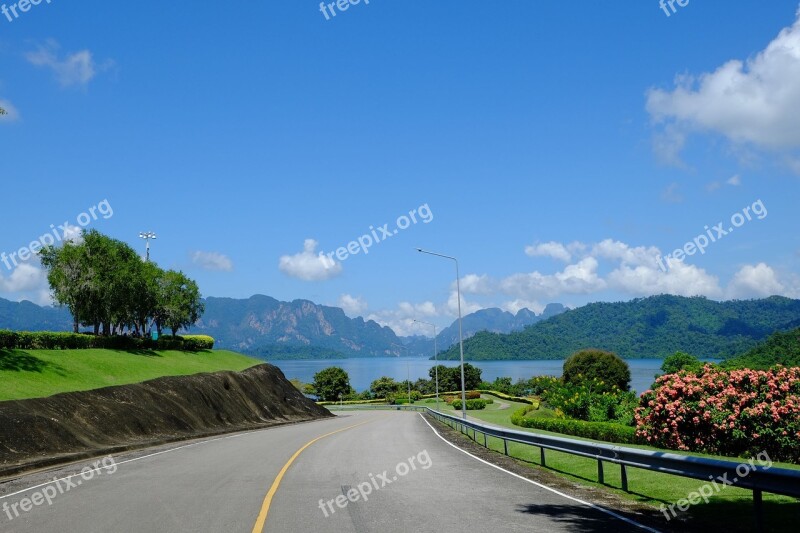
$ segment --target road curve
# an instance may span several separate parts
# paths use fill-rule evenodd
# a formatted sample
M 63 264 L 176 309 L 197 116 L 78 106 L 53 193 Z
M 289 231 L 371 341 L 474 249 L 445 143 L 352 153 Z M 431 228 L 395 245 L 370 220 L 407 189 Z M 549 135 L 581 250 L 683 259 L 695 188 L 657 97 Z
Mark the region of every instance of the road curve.
M 437 532 L 472 529 L 494 532 L 569 531 L 644 531 L 635 525 L 481 462 L 443 440 L 419 413 L 389 412 L 350 412 L 332 419 L 238 434 L 126 456 L 105 461 L 94 474 L 75 475 L 89 462 L 30 476 L 0 486 L 0 532 L 78 531 L 87 533 L 192 532 L 382 532 Z M 58 476 L 59 482 L 42 485 Z

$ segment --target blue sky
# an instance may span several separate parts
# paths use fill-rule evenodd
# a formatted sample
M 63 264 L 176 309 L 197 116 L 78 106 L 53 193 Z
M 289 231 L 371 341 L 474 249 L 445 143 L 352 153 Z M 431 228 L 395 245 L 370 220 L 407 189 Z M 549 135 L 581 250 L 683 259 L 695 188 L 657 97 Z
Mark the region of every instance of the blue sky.
M 318 2 L 150 3 L 81 3 L 47 0 L 10 20 L 0 13 L 0 105 L 10 113 L 0 119 L 0 200 L 5 219 L 0 252 L 15 253 L 48 231 L 106 200 L 113 213 L 88 225 L 145 251 L 139 231 L 156 231 L 151 257 L 163 267 L 181 269 L 199 281 L 203 295 L 244 297 L 261 292 L 285 301 L 300 298 L 344 307 L 349 315 L 371 317 L 404 333 L 418 332 L 412 318 L 448 325 L 455 315 L 453 263 L 414 252 L 419 246 L 460 258 L 465 312 L 485 307 L 542 309 L 550 301 L 572 305 L 669 293 L 725 299 L 781 294 L 800 298 L 797 198 L 800 187 L 800 33 L 797 0 L 710 2 L 693 1 L 667 16 L 656 0 L 611 2 L 437 2 L 373 0 L 354 5 L 326 21 Z M 0 297 L 48 302 L 46 283 L 35 258 L 9 270 L 0 262 Z M 721 239 L 663 271 L 656 260 L 704 233 L 747 207 L 752 218 Z M 334 253 L 348 243 L 419 208 L 431 216 L 342 261 Z

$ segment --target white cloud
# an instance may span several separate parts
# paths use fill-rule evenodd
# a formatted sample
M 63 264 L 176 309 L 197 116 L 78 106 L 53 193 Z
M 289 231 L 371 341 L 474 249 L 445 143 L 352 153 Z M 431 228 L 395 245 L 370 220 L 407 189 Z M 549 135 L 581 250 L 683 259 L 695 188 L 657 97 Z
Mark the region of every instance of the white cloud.
M 430 322 L 432 318 L 439 316 L 440 314 L 433 302 L 427 301 L 418 304 L 414 304 L 409 302 L 401 302 L 396 309 L 384 310 L 372 313 L 366 318 L 374 321 L 383 326 L 387 326 L 394 330 L 397 335 L 402 336 L 416 335 L 421 333 L 420 329 L 421 325 L 413 321 L 416 319 L 423 319 Z
M 676 77 L 674 90 L 652 88 L 646 94 L 646 107 L 655 123 L 662 128 L 656 135 L 654 146 L 658 155 L 676 158 L 683 146 L 687 132 L 702 131 L 720 134 L 739 146 L 748 144 L 769 150 L 780 151 L 792 150 L 800 147 L 800 88 L 800 10 L 798 17 L 791 27 L 786 28 L 762 51 L 745 61 L 733 59 L 720 66 L 716 70 L 698 75 L 681 75 Z
M 40 45 L 37 50 L 25 53 L 25 58 L 33 65 L 50 69 L 59 83 L 62 87 L 77 86 L 86 87 L 95 76 L 99 70 L 104 70 L 114 64 L 110 61 L 98 66 L 94 60 L 92 54 L 89 50 L 83 50 L 59 57 L 59 44 L 53 40 L 48 40 L 44 45 Z
M 578 262 L 567 266 L 563 271 L 550 275 L 546 275 L 536 271 L 529 273 L 514 274 L 504 279 L 500 283 L 501 290 L 506 294 L 527 299 L 539 299 L 543 297 L 551 298 L 563 294 L 587 294 L 605 289 L 606 282 L 597 275 L 598 261 L 593 257 L 585 257 Z
M 363 315 L 368 308 L 367 302 L 362 297 L 354 297 L 349 294 L 342 294 L 338 301 L 338 306 L 349 316 L 354 317 Z
M 469 274 L 460 278 L 460 287 L 462 293 L 471 294 L 490 294 L 494 291 L 492 282 L 488 275 L 483 275 Z M 454 283 L 452 287 L 456 287 Z
M 15 106 L 8 100 L 4 99 L 0 99 L 0 107 L 6 111 L 6 114 L 0 116 L 0 123 L 5 122 L 12 122 L 18 120 L 20 116 L 19 112 Z
M 229 272 L 233 270 L 233 263 L 231 259 L 225 255 L 217 252 L 198 251 L 193 252 L 191 255 L 191 259 L 193 264 L 205 270 L 214 271 L 222 271 Z
M 735 274 L 728 288 L 728 295 L 732 298 L 740 298 L 763 297 L 784 293 L 784 285 L 778 280 L 778 276 L 772 268 L 762 262 L 756 265 L 745 265 Z
M 330 279 L 338 275 L 342 272 L 342 268 L 341 263 L 317 253 L 315 251 L 318 245 L 317 241 L 313 239 L 306 239 L 304 242 L 304 250 L 294 255 L 285 255 L 279 258 L 279 269 L 289 276 L 306 281 L 318 281 Z
M 11 273 L 7 278 L 0 274 L 0 292 L 13 294 L 31 291 L 39 291 L 48 289 L 48 285 L 45 272 L 38 265 L 31 262 L 22 262 Z
M 542 243 L 534 245 L 530 245 L 525 248 L 525 253 L 531 257 L 544 256 L 559 260 L 565 262 L 571 261 L 572 255 L 566 246 L 558 242 L 550 241 L 552 242 Z
M 741 185 L 741 178 L 738 174 L 733 176 L 726 181 L 727 184 L 731 186 L 737 186 Z

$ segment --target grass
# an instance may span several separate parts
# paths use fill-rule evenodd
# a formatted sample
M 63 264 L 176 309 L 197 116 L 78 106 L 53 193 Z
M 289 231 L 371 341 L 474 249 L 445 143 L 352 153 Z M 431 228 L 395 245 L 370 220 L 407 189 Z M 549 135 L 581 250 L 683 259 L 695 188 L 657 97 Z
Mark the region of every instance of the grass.
M 131 384 L 165 376 L 175 376 L 226 370 L 240 371 L 263 362 L 230 351 L 220 350 L 194 352 L 141 350 L 137 351 L 126 351 L 99 349 L 80 350 L 0 350 L 0 401 L 44 397 L 63 392 L 82 391 L 117 385 Z
M 695 492 L 703 485 L 704 481 L 632 468 L 627 469 L 629 493 L 622 490 L 620 468 L 608 463 L 604 463 L 604 485 L 598 484 L 597 461 L 564 453 L 547 450 L 545 454 L 546 468 L 576 483 L 597 489 L 601 487 L 622 497 L 659 508 L 663 504 L 669 506 Z M 692 506 L 684 514 L 675 509 L 679 517 L 711 525 L 713 530 L 752 530 L 754 526 L 754 514 L 751 491 L 729 487 L 713 495 L 707 504 L 703 503 Z M 768 530 L 795 531 L 800 518 L 800 504 L 797 499 L 765 493 L 763 498 Z M 486 406 L 485 410 L 468 411 L 468 416 L 491 424 L 534 433 L 564 437 L 560 434 L 515 426 L 510 422 L 512 412 L 526 404 L 493 398 L 495 403 Z M 540 448 L 509 442 L 509 455 L 540 468 Z M 491 437 L 487 440 L 489 448 L 500 453 L 504 453 L 503 441 Z M 800 465 L 776 463 L 772 466 L 800 470 Z M 690 453 L 683 454 L 738 461 L 734 458 Z M 442 401 L 439 409 L 444 412 L 453 411 L 451 406 Z M 435 399 L 415 403 L 435 408 Z M 629 447 L 661 451 L 665 450 L 647 446 L 625 445 Z M 501 410 L 501 402 L 509 404 L 509 408 Z M 483 436 L 478 434 L 477 443 L 483 444 Z M 571 436 L 565 436 L 572 439 L 589 440 Z

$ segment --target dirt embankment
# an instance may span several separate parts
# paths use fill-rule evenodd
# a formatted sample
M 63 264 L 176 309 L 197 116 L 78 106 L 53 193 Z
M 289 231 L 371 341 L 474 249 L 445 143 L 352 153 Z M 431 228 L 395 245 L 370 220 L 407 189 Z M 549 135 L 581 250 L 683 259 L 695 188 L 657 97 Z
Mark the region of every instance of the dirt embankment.
M 0 479 L 23 471 L 93 456 L 180 440 L 285 423 L 310 420 L 332 416 L 329 412 L 306 398 L 287 381 L 280 369 L 268 364 L 263 364 L 240 372 L 221 372 L 155 379 L 138 384 L 112 387 L 83 392 L 63 393 L 46 398 L 0 402 Z

